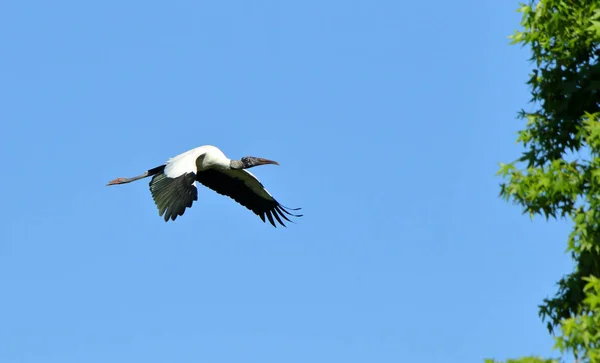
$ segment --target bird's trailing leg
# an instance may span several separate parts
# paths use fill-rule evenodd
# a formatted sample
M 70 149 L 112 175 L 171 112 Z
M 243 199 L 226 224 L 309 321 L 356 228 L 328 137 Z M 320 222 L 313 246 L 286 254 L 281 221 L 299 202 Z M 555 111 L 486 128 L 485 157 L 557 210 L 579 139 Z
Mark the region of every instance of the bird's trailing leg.
M 125 180 L 125 178 L 118 178 L 113 180 L 109 182 L 108 182 L 107 186 L 113 185 L 126 183 Z
M 124 177 L 117 178 L 111 181 L 106 186 L 115 185 L 129 183 L 134 181 L 148 177 L 159 173 L 163 171 L 165 167 L 165 165 L 161 165 L 161 166 L 151 169 L 140 175 L 130 178 L 122 178 Z
M 107 184 L 107 186 L 121 184 L 129 183 L 146 177 L 149 176 L 147 172 L 143 174 L 135 177 L 129 178 L 122 178 L 124 177 L 117 178 L 111 181 Z

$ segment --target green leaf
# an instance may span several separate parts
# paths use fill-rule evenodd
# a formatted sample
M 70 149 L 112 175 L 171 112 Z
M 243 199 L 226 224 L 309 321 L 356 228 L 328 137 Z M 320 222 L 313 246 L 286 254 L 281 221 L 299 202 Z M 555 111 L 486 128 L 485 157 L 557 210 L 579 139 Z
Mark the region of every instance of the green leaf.
M 559 280 L 555 295 L 544 300 L 538 313 L 548 325 L 550 332 L 556 333 L 556 347 L 561 353 L 575 355 L 579 362 L 600 362 L 600 254 L 600 65 L 598 60 L 600 45 L 600 0 L 579 1 L 575 0 L 533 0 L 519 6 L 518 10 L 522 15 L 520 27 L 510 37 L 512 43 L 529 47 L 532 68 L 526 83 L 530 91 L 531 109 L 519 111 L 518 116 L 523 122 L 515 140 L 523 149 L 520 157 L 511 163 L 501 164 L 497 175 L 503 179 L 500 195 L 508 201 L 516 203 L 525 214 L 549 218 L 559 216 L 568 219 L 571 232 L 564 242 L 574 263 L 574 270 Z M 544 361 L 526 357 L 506 362 L 531 363 Z

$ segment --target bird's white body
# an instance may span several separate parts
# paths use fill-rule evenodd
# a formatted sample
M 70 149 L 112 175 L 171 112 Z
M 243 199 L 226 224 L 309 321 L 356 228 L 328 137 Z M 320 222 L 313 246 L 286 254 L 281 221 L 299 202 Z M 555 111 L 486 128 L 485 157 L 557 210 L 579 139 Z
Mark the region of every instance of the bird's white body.
M 191 207 L 193 202 L 197 200 L 197 194 L 196 181 L 220 194 L 228 196 L 258 215 L 263 221 L 267 218 L 272 225 L 276 227 L 275 220 L 285 227 L 282 218 L 290 222 L 286 215 L 300 217 L 291 213 L 278 203 L 254 175 L 245 169 L 259 165 L 279 163 L 270 160 L 253 157 L 245 157 L 240 160 L 231 160 L 217 147 L 210 145 L 201 146 L 180 154 L 168 160 L 165 165 L 154 168 L 139 176 L 131 178 L 118 178 L 110 182 L 109 185 L 128 183 L 149 176 L 153 176 L 149 186 L 152 196 L 159 210 L 159 215 L 164 215 L 165 221 L 174 220 L 179 216 L 183 215 L 185 209 Z
M 180 154 L 172 158 L 168 159 L 164 172 L 169 178 L 176 178 L 187 172 L 193 172 L 202 171 L 210 168 L 221 169 L 228 169 L 230 161 L 221 150 L 214 146 L 210 145 L 205 145 L 190 150 Z M 196 165 L 196 160 L 204 154 L 201 165 Z

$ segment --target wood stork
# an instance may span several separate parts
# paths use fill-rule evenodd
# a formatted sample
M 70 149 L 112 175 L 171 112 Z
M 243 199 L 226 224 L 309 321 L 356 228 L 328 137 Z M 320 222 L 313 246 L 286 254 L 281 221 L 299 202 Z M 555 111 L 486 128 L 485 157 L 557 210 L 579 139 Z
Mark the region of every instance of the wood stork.
M 300 210 L 282 206 L 264 187 L 256 177 L 246 169 L 256 166 L 268 164 L 280 165 L 276 162 L 267 159 L 249 156 L 244 157 L 239 160 L 230 160 L 217 146 L 205 145 L 193 149 L 171 158 L 163 165 L 153 168 L 138 176 L 130 178 L 118 178 L 109 182 L 107 186 L 128 183 L 144 178 L 152 176 L 149 186 L 153 199 L 159 211 L 159 215 L 164 217 L 165 222 L 183 215 L 186 208 L 191 207 L 193 202 L 197 200 L 197 194 L 196 181 L 222 195 L 228 196 L 260 217 L 264 223 L 266 217 L 273 226 L 277 228 L 275 220 L 285 227 L 281 218 L 291 222 L 286 215 L 297 217 L 303 216 L 290 213 L 289 210 Z

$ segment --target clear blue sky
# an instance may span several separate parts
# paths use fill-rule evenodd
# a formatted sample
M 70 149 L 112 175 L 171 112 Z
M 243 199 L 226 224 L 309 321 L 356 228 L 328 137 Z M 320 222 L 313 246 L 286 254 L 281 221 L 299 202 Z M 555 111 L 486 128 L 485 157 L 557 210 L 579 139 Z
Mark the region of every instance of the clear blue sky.
M 509 45 L 507 37 L 519 24 L 518 1 L 406 2 L 388 0 L 330 1 L 107 1 L 97 2 L 73 1 L 13 1 L 0 4 L 0 112 L 3 161 L 0 258 L 0 363 L 254 362 L 259 363 L 481 362 L 484 357 L 506 358 L 530 354 L 550 355 L 553 342 L 537 315 L 537 304 L 555 292 L 555 283 L 571 266 L 565 251 L 568 224 L 528 219 L 518 208 L 499 199 L 498 162 L 514 160 L 521 150 L 514 140 L 521 123 L 515 113 L 527 104 L 528 50 Z M 302 207 L 305 215 L 296 225 L 275 229 L 232 201 L 201 187 L 195 206 L 173 224 L 160 219 L 145 181 L 109 188 L 104 184 L 115 177 L 136 175 L 181 152 L 203 144 L 217 145 L 231 158 L 252 155 L 278 160 L 281 164 L 252 170 L 283 205 Z

